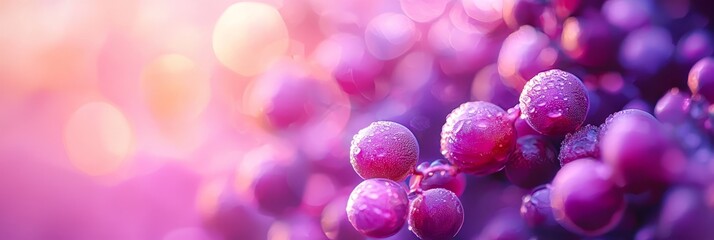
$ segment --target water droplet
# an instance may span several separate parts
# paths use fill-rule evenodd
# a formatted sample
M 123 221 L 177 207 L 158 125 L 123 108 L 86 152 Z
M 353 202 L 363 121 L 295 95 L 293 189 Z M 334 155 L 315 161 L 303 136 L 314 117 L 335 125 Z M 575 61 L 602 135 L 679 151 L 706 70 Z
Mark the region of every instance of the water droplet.
M 523 95 L 522 100 L 524 103 L 529 103 L 531 100 L 532 99 L 528 96 L 524 96 Z
M 537 106 L 542 107 L 546 105 L 546 102 L 541 102 L 537 104 Z
M 555 111 L 548 113 L 548 117 L 553 118 L 557 118 L 562 116 L 562 111 L 558 111 L 560 110 L 556 111 Z
M 536 109 L 534 108 L 530 108 L 528 112 L 531 113 L 535 113 L 536 111 Z

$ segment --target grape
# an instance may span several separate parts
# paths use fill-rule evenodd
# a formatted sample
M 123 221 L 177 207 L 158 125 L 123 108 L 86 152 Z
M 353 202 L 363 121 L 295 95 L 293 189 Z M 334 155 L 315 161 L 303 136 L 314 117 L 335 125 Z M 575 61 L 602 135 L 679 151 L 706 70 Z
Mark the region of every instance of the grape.
M 680 124 L 688 119 L 687 106 L 688 97 L 683 93 L 682 93 L 676 88 L 669 90 L 664 96 L 663 95 L 660 99 L 656 104 L 654 113 L 658 120 L 664 123 L 673 124 Z
M 602 13 L 611 24 L 625 31 L 632 31 L 650 22 L 650 18 L 654 10 L 650 0 L 633 1 L 627 0 L 607 0 L 602 7 Z
M 267 168 L 259 175 L 255 181 L 255 185 L 253 189 L 254 196 L 260 210 L 271 215 L 276 216 L 286 215 L 290 213 L 300 206 L 304 192 L 306 180 L 305 170 L 296 165 L 276 166 L 272 166 Z
M 634 31 L 630 32 L 623 42 L 620 49 L 619 60 L 620 64 L 626 69 L 638 75 L 648 76 L 652 76 L 660 71 L 668 62 L 674 51 L 674 47 L 670 33 L 665 29 L 658 27 L 645 27 Z
M 526 25 L 537 26 L 538 21 L 544 10 L 545 6 L 544 2 L 539 0 L 503 0 L 503 17 L 504 21 L 510 28 L 515 29 L 521 26 Z
M 646 112 L 640 110 L 634 109 L 627 109 L 625 110 L 619 111 L 611 114 L 606 118 L 604 122 L 600 127 L 599 139 L 602 139 L 604 134 L 608 131 L 609 127 L 612 123 L 614 120 L 625 117 L 630 117 L 630 116 L 638 118 L 651 118 L 656 121 L 652 115 Z
M 346 210 L 349 221 L 356 230 L 368 237 L 382 238 L 391 236 L 397 233 L 404 224 L 407 217 L 409 201 L 405 190 L 397 183 L 388 179 L 367 179 L 355 187 L 348 200 Z
M 441 150 L 443 155 L 463 172 L 484 175 L 496 172 L 505 167 L 508 157 L 516 142 L 516 134 L 514 129 L 507 119 L 506 111 L 495 105 L 487 102 L 476 101 L 464 103 L 449 114 L 441 132 Z
M 351 164 L 358 175 L 365 179 L 372 178 L 386 178 L 396 181 L 400 181 L 405 179 L 415 166 L 419 156 L 419 147 L 415 136 L 405 127 L 395 122 L 383 121 L 378 121 L 361 130 L 354 136 L 351 144 L 350 157 Z
M 455 193 L 458 197 L 462 195 L 466 186 L 466 179 L 464 175 L 456 172 L 456 170 L 447 162 L 443 160 L 436 160 L 431 163 L 425 162 L 421 164 L 417 167 L 417 171 L 422 173 L 423 178 L 419 179 L 420 183 L 419 187 L 423 190 L 426 190 L 438 188 L 443 188 Z M 412 177 L 410 180 L 410 186 L 415 184 L 418 178 Z
M 689 73 L 688 80 L 688 85 L 694 95 L 698 94 L 702 96 L 709 101 L 714 101 L 714 58 L 710 57 L 706 57 L 698 61 L 691 69 Z
M 520 212 L 521 216 L 529 227 L 534 230 L 535 233 L 541 237 L 555 238 L 556 237 L 572 237 L 570 233 L 561 226 L 555 219 L 551 205 L 551 185 L 542 185 L 533 189 L 530 194 L 523 197 Z
M 571 17 L 565 20 L 563 27 L 561 38 L 561 44 L 566 54 L 578 63 L 587 66 L 601 66 L 612 63 L 615 58 L 616 50 L 618 46 L 613 35 L 610 31 L 608 23 L 598 13 L 591 13 L 577 18 Z
M 425 191 L 411 202 L 408 220 L 410 230 L 421 239 L 427 240 L 432 239 L 449 239 L 454 237 L 460 230 L 464 220 L 464 211 L 461 202 L 453 192 L 442 188 L 436 188 Z
M 590 236 L 601 235 L 613 229 L 622 218 L 625 207 L 624 192 L 611 180 L 612 170 L 608 166 L 593 159 L 579 159 L 564 166 L 556 175 L 552 183 L 551 196 L 551 206 L 556 220 L 567 229 L 573 232 Z
M 382 67 L 381 62 L 371 56 L 367 51 L 363 39 L 355 35 L 341 33 L 332 36 L 320 43 L 314 53 L 314 57 L 320 65 L 325 67 L 330 70 L 336 81 L 344 92 L 352 95 L 361 96 L 365 98 L 370 99 L 375 95 L 375 80 Z
M 510 34 L 504 41 L 499 53 L 497 62 L 499 74 L 501 75 L 506 85 L 518 91 L 522 90 L 528 79 L 534 76 L 539 72 L 552 68 L 555 64 L 558 57 L 557 52 L 551 45 L 549 38 L 543 33 L 530 26 L 522 26 L 516 31 Z
M 605 131 L 601 136 L 600 150 L 602 155 L 603 161 L 613 168 L 616 182 L 628 191 L 637 193 L 667 185 L 671 181 L 678 170 L 683 167 L 681 152 L 674 148 L 660 123 L 649 114 L 638 110 L 625 110 L 632 112 L 628 114 L 617 114 L 608 123 Z
M 657 239 L 700 239 L 702 240 L 714 238 L 714 229 L 711 224 L 714 220 L 714 210 L 707 203 L 704 195 L 700 190 L 689 187 L 678 187 L 669 191 L 664 200 L 658 221 L 656 233 Z
M 417 39 L 417 32 L 415 24 L 406 16 L 396 13 L 384 13 L 372 19 L 365 28 L 365 41 L 367 49 L 375 58 L 382 60 L 389 60 L 394 59 L 404 54 L 413 46 Z
M 600 158 L 599 135 L 599 128 L 590 125 L 586 125 L 575 132 L 567 134 L 561 145 L 560 153 L 558 157 L 560 161 L 560 165 L 563 166 L 568 163 L 581 158 L 591 158 L 598 159 Z
M 520 96 L 520 108 L 524 117 L 530 126 L 535 130 L 544 135 L 562 135 L 577 130 L 585 120 L 589 106 L 589 100 L 583 83 L 575 76 L 567 72 L 555 69 L 539 73 L 528 82 L 524 88 Z
M 677 60 L 681 63 L 685 64 L 688 66 L 695 64 L 699 60 L 711 55 L 714 53 L 713 41 L 711 33 L 703 29 L 699 29 L 693 31 L 682 37 L 679 41 L 677 45 Z
M 542 135 L 536 131 L 528 124 L 526 119 L 522 117 L 519 117 L 515 119 L 515 121 L 514 126 L 516 130 L 518 138 L 525 136 L 532 135 Z
M 514 184 L 523 188 L 531 188 L 549 182 L 558 171 L 559 165 L 556 155 L 555 150 L 548 140 L 544 137 L 536 135 L 530 135 L 524 137 L 518 138 L 515 150 L 510 154 L 508 163 L 505 168 L 505 172 L 508 179 Z

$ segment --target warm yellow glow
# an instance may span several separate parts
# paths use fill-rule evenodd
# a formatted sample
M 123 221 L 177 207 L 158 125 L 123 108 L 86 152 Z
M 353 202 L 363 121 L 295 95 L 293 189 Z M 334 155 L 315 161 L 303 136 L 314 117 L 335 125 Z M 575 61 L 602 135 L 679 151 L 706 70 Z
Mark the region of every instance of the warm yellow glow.
M 231 5 L 221 16 L 215 26 L 213 34 L 213 50 L 220 63 L 239 74 L 246 76 L 254 76 L 261 73 L 274 61 L 287 51 L 289 43 L 287 28 L 283 19 L 277 10 L 271 6 L 263 3 L 251 2 L 241 2 Z
M 208 75 L 203 71 L 190 59 L 184 56 L 176 54 L 169 54 L 160 56 L 145 67 L 142 78 L 142 88 L 147 104 L 155 118 L 164 124 L 173 125 L 188 122 L 195 119 L 204 109 L 208 103 L 210 96 L 210 85 Z
M 268 232 L 268 239 L 271 240 L 289 240 L 290 238 L 290 227 L 288 224 L 278 221 L 276 221 L 276 222 L 272 224 Z
M 134 135 L 128 121 L 123 114 L 116 108 L 108 103 L 100 102 L 93 102 L 84 105 L 74 112 L 65 126 L 65 147 L 70 160 L 76 168 L 85 173 L 91 175 L 104 175 L 112 173 L 116 171 L 126 163 L 131 153 L 134 140 Z

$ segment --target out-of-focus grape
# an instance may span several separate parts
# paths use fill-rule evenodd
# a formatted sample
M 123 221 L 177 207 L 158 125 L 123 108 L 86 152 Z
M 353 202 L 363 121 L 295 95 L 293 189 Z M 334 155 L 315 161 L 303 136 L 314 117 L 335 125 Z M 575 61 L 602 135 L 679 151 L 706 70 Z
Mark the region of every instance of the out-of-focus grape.
M 529 26 L 523 26 L 508 36 L 504 41 L 498 59 L 498 70 L 503 79 L 505 84 L 518 91 L 520 91 L 529 79 L 535 76 L 540 72 L 553 68 L 558 60 L 558 52 L 552 47 L 548 36 Z
M 604 164 L 591 159 L 580 159 L 565 165 L 558 173 L 553 181 L 551 191 L 551 205 L 556 220 L 568 230 L 581 234 L 591 236 L 601 235 L 613 229 L 622 218 L 626 206 L 623 192 L 612 180 L 612 169 Z

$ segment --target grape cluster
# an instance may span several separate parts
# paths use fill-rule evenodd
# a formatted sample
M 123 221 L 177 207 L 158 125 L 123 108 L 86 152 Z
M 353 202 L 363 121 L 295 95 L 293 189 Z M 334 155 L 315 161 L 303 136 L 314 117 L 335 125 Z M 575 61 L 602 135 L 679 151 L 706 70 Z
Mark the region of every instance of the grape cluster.
M 522 91 L 519 104 L 507 111 L 489 102 L 477 101 L 464 103 L 449 114 L 441 131 L 441 152 L 446 159 L 416 165 L 419 149 L 413 134 L 406 128 L 395 122 L 375 122 L 355 135 L 352 144 L 351 159 L 354 170 L 365 179 L 351 194 L 347 209 L 350 222 L 360 232 L 369 237 L 387 237 L 397 233 L 406 220 L 411 231 L 420 239 L 450 239 L 458 233 L 464 221 L 464 209 L 459 198 L 465 187 L 464 174 L 483 176 L 504 170 L 506 178 L 515 185 L 533 191 L 524 197 L 520 210 L 522 217 L 534 234 L 543 237 L 599 236 L 616 230 L 625 220 L 628 205 L 637 204 L 630 197 L 645 194 L 660 196 L 679 181 L 686 170 L 687 154 L 699 157 L 705 163 L 712 153 L 705 143 L 698 142 L 686 149 L 687 143 L 677 144 L 676 139 L 697 137 L 709 139 L 711 134 L 702 137 L 701 132 L 711 128 L 713 119 L 704 106 L 708 106 L 705 96 L 697 93 L 705 88 L 709 71 L 714 71 L 714 65 L 707 65 L 710 59 L 706 58 L 695 65 L 690 74 L 689 84 L 696 96 L 692 97 L 673 89 L 660 99 L 655 110 L 655 116 L 639 109 L 627 109 L 613 113 L 598 127 L 584 124 L 590 105 L 585 86 L 579 78 L 570 73 L 556 69 L 541 72 L 528 81 Z M 665 205 L 672 201 L 695 205 L 704 203 L 700 192 L 686 188 L 669 193 Z M 657 226 L 687 228 L 675 220 L 689 218 L 676 215 Z M 691 208 L 672 210 L 673 206 L 664 205 L 663 214 L 669 216 L 671 211 L 685 211 L 693 215 Z M 714 218 L 708 209 L 699 216 L 709 222 Z M 711 178 L 690 180 L 711 187 Z M 412 175 L 408 186 L 397 183 L 408 175 Z M 709 231 L 702 226 L 699 232 Z M 517 134 L 522 128 L 526 134 Z

